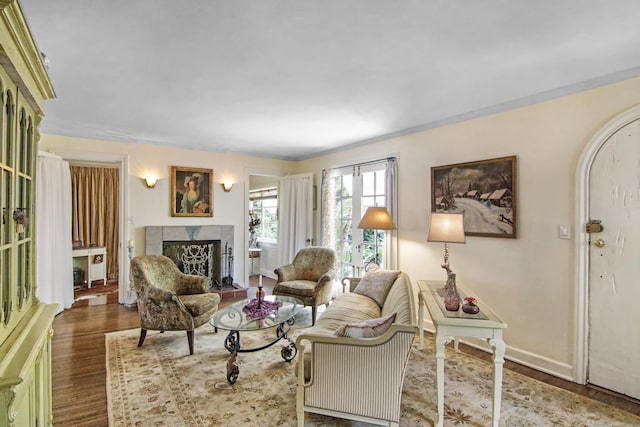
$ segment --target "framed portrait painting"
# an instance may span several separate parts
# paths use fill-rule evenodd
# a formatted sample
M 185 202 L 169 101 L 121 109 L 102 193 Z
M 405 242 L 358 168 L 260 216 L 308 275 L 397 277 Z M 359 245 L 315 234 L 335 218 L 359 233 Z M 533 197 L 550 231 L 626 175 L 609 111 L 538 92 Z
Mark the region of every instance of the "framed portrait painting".
M 505 157 L 436 167 L 431 167 L 431 199 L 433 212 L 464 213 L 465 235 L 489 237 L 516 238 L 517 216 L 517 188 L 516 184 L 517 168 L 517 160 L 516 156 Z
M 171 166 L 171 216 L 178 217 L 213 217 L 213 170 L 209 169 L 175 166 Z

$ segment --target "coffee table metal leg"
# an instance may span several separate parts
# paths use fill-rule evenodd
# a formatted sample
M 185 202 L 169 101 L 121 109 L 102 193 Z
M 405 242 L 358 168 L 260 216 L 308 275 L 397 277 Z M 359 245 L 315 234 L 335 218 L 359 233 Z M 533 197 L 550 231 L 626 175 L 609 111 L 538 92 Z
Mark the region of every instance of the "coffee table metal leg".
M 238 352 L 240 349 L 240 344 L 239 331 L 230 331 L 225 339 L 224 346 L 231 354 L 227 362 L 227 379 L 230 384 L 234 384 L 236 382 L 239 375 L 239 359 Z
M 284 360 L 288 362 L 290 362 L 294 359 L 297 354 L 297 348 L 293 340 L 288 337 L 284 337 L 286 338 L 286 342 L 283 346 L 281 351 L 281 355 Z
M 234 352 L 238 352 L 240 349 L 240 344 L 239 331 L 235 331 L 234 330 L 230 331 L 225 339 L 224 345 L 227 350 L 232 353 Z
M 279 339 L 285 339 L 286 343 L 282 345 L 281 355 L 284 360 L 288 362 L 294 359 L 297 354 L 297 349 L 293 340 L 288 337 L 287 334 L 295 323 L 295 319 L 293 317 L 282 323 L 277 327 L 276 333 Z
M 281 356 L 285 361 L 290 362 L 296 357 L 298 350 L 293 340 L 287 336 L 295 320 L 292 318 L 278 325 L 276 329 L 276 339 L 262 346 L 254 348 L 241 349 L 240 340 L 240 335 L 239 331 L 231 330 L 225 339 L 224 346 L 231 354 L 227 362 L 227 379 L 230 384 L 234 384 L 239 376 L 239 353 L 244 352 L 252 352 L 262 350 L 272 346 L 277 342 L 281 340 L 285 340 L 281 350 Z
M 234 351 L 230 356 L 227 362 L 227 379 L 230 384 L 234 384 L 236 382 L 239 375 L 239 358 L 238 353 Z
M 295 323 L 295 318 L 291 318 L 284 322 L 280 324 L 279 324 L 276 330 L 276 333 L 277 337 L 282 338 L 286 338 L 287 334 L 291 328 Z

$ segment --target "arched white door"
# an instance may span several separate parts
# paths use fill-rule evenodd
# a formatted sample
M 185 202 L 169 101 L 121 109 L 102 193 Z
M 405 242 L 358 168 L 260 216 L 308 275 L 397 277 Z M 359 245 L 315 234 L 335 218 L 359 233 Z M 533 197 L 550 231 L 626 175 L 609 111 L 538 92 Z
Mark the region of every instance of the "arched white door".
M 589 234 L 588 311 L 588 361 L 587 382 L 636 398 L 640 398 L 640 339 L 636 330 L 640 324 L 640 310 L 637 305 L 640 300 L 640 185 L 640 119 L 636 119 L 617 130 L 601 146 L 595 155 L 589 175 L 589 219 L 601 221 L 602 231 Z

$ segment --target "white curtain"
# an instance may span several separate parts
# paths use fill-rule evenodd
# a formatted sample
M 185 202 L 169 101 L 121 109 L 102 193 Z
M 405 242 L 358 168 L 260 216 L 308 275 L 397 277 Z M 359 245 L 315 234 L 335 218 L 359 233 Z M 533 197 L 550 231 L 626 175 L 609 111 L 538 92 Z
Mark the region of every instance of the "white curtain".
M 280 264 L 287 264 L 291 262 L 299 250 L 311 244 L 312 240 L 312 174 L 302 174 L 285 177 L 281 179 L 278 193 L 279 219 L 278 236 L 279 256 Z
M 57 156 L 43 152 L 39 152 L 37 167 L 36 194 L 36 295 L 40 301 L 51 304 L 59 304 L 58 313 L 66 308 L 70 308 L 74 301 L 71 220 L 71 181 L 69 164 Z
M 385 201 L 387 210 L 392 218 L 397 227 L 399 227 L 397 209 L 398 209 L 397 192 L 397 163 L 395 158 L 388 158 L 385 163 Z M 385 268 L 390 269 L 398 269 L 398 257 L 397 230 L 387 230 L 385 233 L 385 248 L 384 255 L 385 259 L 383 260 Z
M 322 246 L 335 249 L 337 246 L 336 240 L 335 219 L 335 182 L 334 178 L 337 174 L 335 169 L 325 170 L 322 171 L 321 194 L 321 222 L 320 226 L 321 230 L 321 244 Z

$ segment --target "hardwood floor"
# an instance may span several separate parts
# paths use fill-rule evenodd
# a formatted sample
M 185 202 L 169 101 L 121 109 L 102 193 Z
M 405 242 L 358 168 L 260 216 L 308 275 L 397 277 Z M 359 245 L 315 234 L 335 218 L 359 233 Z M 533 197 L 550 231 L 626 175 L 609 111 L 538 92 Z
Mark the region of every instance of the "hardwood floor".
M 105 344 L 105 333 L 139 327 L 139 319 L 136 310 L 128 309 L 118 303 L 74 308 L 59 314 L 53 322 L 54 333 L 52 341 L 53 353 L 52 358 L 53 422 L 56 427 L 102 427 L 108 425 L 106 389 Z M 632 399 L 592 386 L 584 386 L 565 381 L 512 362 L 506 361 L 505 368 L 594 399 L 630 412 L 640 416 L 640 401 Z M 481 351 L 461 344 L 460 348 L 464 352 L 490 361 L 490 355 Z
M 108 425 L 106 394 L 105 333 L 139 327 L 139 319 L 137 311 L 129 309 L 119 304 L 106 304 L 80 307 L 64 311 L 55 318 L 53 324 L 54 334 L 52 340 L 52 378 L 53 400 L 53 423 L 56 427 L 71 426 L 91 426 L 100 427 Z

